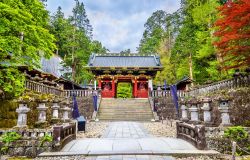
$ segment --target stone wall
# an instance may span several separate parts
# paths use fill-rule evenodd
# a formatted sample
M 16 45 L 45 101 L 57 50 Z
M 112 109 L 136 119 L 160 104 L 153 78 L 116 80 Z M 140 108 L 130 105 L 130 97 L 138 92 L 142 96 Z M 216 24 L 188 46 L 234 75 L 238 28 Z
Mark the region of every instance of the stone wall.
M 0 128 L 8 128 L 12 127 L 16 125 L 17 117 L 16 109 L 18 106 L 18 104 L 13 101 L 9 100 L 2 100 L 4 101 L 0 101 Z
M 228 90 L 224 90 L 213 93 L 211 93 L 205 96 L 206 97 L 210 97 L 212 100 L 211 106 L 212 108 L 212 123 L 214 126 L 218 126 L 221 123 L 220 112 L 218 109 L 219 105 L 218 100 L 217 102 L 218 97 L 225 96 L 223 97 L 227 97 L 232 100 L 229 101 L 229 110 L 230 118 L 232 125 L 241 125 L 246 127 L 250 127 L 250 88 L 245 88 L 247 87 L 243 88 L 233 89 Z M 200 109 L 201 105 L 201 103 L 199 106 Z
M 226 127 L 206 127 L 205 130 L 205 135 L 206 139 L 207 149 L 212 149 L 217 151 L 221 153 L 227 154 L 231 154 L 232 147 L 232 143 L 230 139 L 224 137 L 224 131 L 228 128 Z M 248 127 L 244 127 L 245 131 L 249 132 L 248 133 L 249 136 L 250 134 L 250 128 Z M 249 143 L 250 141 L 250 136 L 248 139 Z M 237 145 L 241 145 L 243 144 L 239 144 Z
M 203 99 L 204 97 L 209 98 L 208 97 L 212 99 L 212 102 L 210 103 L 211 109 L 211 122 L 212 126 L 218 126 L 221 122 L 221 114 L 219 110 L 219 105 L 218 98 L 223 97 L 227 97 L 231 99 L 229 102 L 230 118 L 232 124 L 235 125 L 241 125 L 246 127 L 250 127 L 250 88 L 248 87 L 241 87 L 243 88 L 238 88 L 232 89 L 222 90 L 203 95 L 198 96 L 194 97 L 199 100 Z M 171 96 L 166 96 L 168 97 L 155 97 L 154 100 L 156 108 L 158 108 L 157 113 L 160 118 L 162 114 L 164 118 L 164 119 L 169 118 L 175 119 L 176 117 L 176 110 Z M 203 104 L 199 103 L 198 105 L 199 119 L 202 123 L 204 121 L 203 116 L 204 111 L 201 109 Z M 181 105 L 179 103 L 179 112 L 181 118 L 181 108 L 180 110 Z M 188 113 L 188 119 L 191 119 L 191 116 L 189 110 Z M 186 99 L 190 98 L 192 97 L 186 97 Z M 189 104 L 187 107 L 190 108 Z
M 163 116 L 164 119 L 176 119 L 177 115 L 176 113 L 176 109 L 171 96 L 167 97 L 158 97 L 154 98 L 154 100 L 155 106 L 157 110 L 157 114 L 161 120 L 162 116 Z
M 21 139 L 23 140 L 18 140 L 14 142 L 11 143 L 8 150 L 7 154 L 11 156 L 20 156 L 35 157 L 39 154 L 46 151 L 52 151 L 52 142 L 45 142 L 41 147 L 41 140 L 37 139 Z
M 87 96 L 89 97 L 77 97 L 77 100 L 80 114 L 84 116 L 87 119 L 91 119 L 92 117 L 92 115 L 94 111 L 93 101 L 93 97 L 91 96 Z

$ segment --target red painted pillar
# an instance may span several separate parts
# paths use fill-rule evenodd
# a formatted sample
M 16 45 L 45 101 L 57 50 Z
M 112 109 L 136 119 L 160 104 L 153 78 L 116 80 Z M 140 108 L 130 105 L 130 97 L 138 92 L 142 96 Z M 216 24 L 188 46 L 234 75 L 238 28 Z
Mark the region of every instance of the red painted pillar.
M 99 78 L 98 82 L 98 86 L 101 90 L 101 80 Z
M 137 98 L 137 79 L 135 77 L 134 90 L 134 97 Z
M 114 99 L 115 95 L 115 82 L 113 78 L 112 83 L 112 96 Z

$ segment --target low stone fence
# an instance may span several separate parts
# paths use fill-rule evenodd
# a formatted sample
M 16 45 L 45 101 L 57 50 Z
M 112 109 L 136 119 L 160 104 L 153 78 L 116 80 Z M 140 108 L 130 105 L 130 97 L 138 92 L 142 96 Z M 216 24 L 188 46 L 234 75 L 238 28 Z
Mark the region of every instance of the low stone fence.
M 188 124 L 184 122 L 176 122 L 177 132 L 177 138 L 180 138 L 185 140 L 189 142 L 195 146 L 197 148 L 202 150 L 206 148 L 205 130 L 205 126 L 203 125 L 196 125 Z
M 20 156 L 35 157 L 39 154 L 45 151 L 52 151 L 54 141 L 44 141 L 44 137 L 47 136 L 52 136 L 53 132 L 53 129 L 10 129 L 8 130 L 0 130 L 0 133 L 1 135 L 7 132 L 15 132 L 22 136 L 21 137 L 21 138 L 13 142 L 6 146 L 7 148 L 5 153 L 11 156 Z M 5 146 L 4 145 L 2 142 L 1 147 L 1 148 Z
M 193 89 L 188 92 L 187 95 L 192 96 L 200 96 L 209 93 L 225 89 L 239 88 L 242 87 L 249 87 L 250 85 L 250 74 L 249 70 L 244 73 L 240 73 L 238 72 L 234 74 L 234 78 L 221 81 L 206 85 L 201 86 Z
M 21 138 L 15 141 L 10 143 L 7 147 L 8 147 L 6 154 L 7 154 L 11 156 L 22 156 L 35 157 L 39 154 L 45 151 L 57 151 L 62 149 L 66 144 L 75 139 L 76 139 L 76 123 L 74 122 L 70 122 L 72 123 L 67 123 L 60 125 L 53 126 L 51 129 L 20 129 L 0 130 L 0 135 L 1 135 L 7 132 L 15 132 L 22 136 L 21 137 Z M 44 139 L 48 136 L 52 138 L 52 141 L 48 141 Z M 2 142 L 0 145 L 1 148 L 5 146 Z

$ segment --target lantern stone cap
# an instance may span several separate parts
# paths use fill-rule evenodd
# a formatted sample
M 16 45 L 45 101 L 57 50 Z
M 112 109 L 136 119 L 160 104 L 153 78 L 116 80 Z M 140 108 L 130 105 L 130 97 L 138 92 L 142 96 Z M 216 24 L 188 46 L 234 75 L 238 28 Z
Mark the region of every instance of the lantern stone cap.
M 188 100 L 188 102 L 186 103 L 193 105 L 195 105 L 201 102 L 197 101 L 199 100 L 193 97 L 192 99 Z
M 203 97 L 201 101 L 204 103 L 211 103 L 212 101 L 212 99 L 208 97 L 205 97 L 204 99 Z
M 193 108 L 189 108 L 189 111 L 193 112 L 191 111 L 195 112 L 198 111 L 198 108 L 196 107 L 191 107 Z
M 64 111 L 70 111 L 72 109 L 70 108 L 66 106 L 67 107 L 60 108 Z

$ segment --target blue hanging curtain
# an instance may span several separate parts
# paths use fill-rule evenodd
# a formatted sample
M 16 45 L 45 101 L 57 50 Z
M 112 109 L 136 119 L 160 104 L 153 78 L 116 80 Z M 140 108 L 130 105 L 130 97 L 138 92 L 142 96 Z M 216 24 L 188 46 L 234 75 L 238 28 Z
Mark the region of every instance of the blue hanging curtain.
M 172 98 L 176 108 L 177 117 L 179 117 L 179 111 L 178 102 L 177 87 L 176 85 L 171 85 L 170 87 Z
M 96 91 L 95 91 L 93 95 L 93 102 L 94 110 L 97 111 L 97 101 L 98 97 Z
M 80 115 L 78 108 L 78 106 L 75 93 L 73 95 L 73 108 L 72 117 L 75 119 L 79 117 Z

